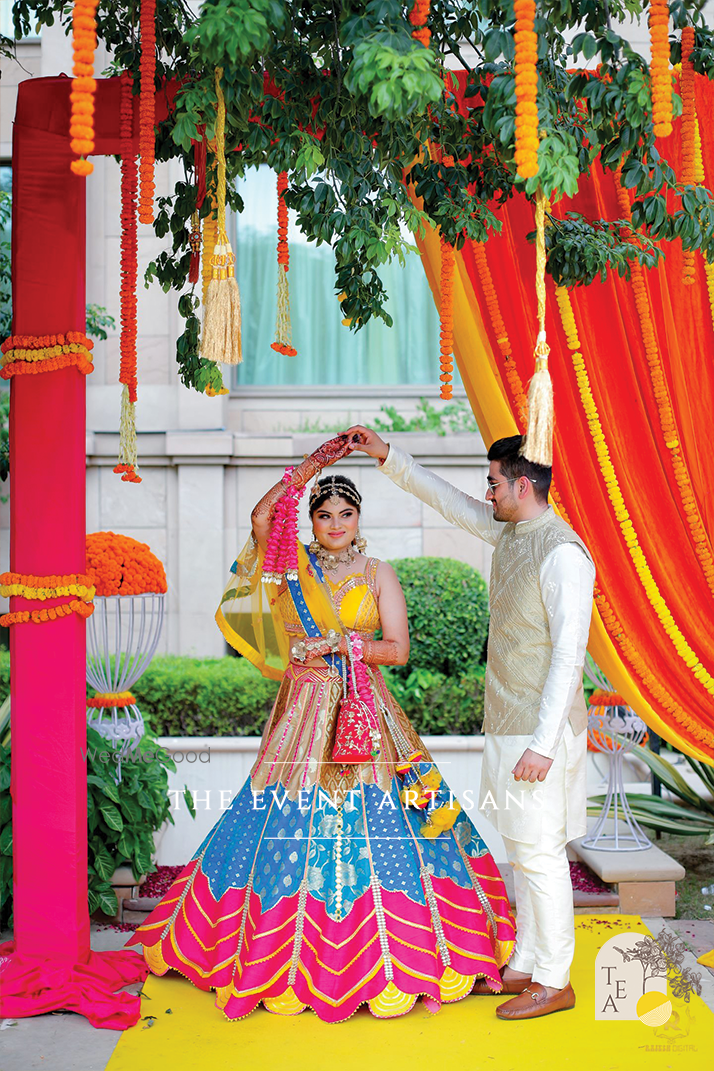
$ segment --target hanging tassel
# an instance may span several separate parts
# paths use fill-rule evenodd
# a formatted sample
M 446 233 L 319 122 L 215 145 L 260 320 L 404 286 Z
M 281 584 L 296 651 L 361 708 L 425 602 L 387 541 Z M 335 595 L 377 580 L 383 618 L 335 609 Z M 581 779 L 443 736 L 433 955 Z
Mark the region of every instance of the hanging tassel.
M 188 276 L 188 281 L 193 284 L 198 283 L 201 265 L 201 226 L 198 211 L 197 209 L 192 215 L 192 227 L 189 239 L 191 253 L 191 257 Z
M 188 280 L 194 285 L 199 279 L 202 267 L 201 260 L 201 223 L 200 212 L 206 196 L 206 157 L 207 149 L 205 136 L 194 144 L 194 165 L 196 192 L 196 206 L 192 218 L 192 225 L 189 241 L 191 252 Z
M 288 176 L 286 171 L 281 171 L 277 178 L 277 193 L 278 239 L 277 250 L 278 272 L 276 326 L 276 341 L 270 345 L 273 350 L 287 356 L 296 356 L 297 352 L 291 341 L 291 325 L 288 278 L 289 264 L 288 229 L 288 210 L 283 197 L 288 185 Z
M 122 474 L 122 481 L 141 483 L 143 479 L 138 475 L 137 442 L 135 416 L 135 403 L 130 401 L 129 388 L 125 383 L 122 392 L 120 427 L 119 460 L 113 471 Z
M 204 326 L 201 347 L 201 356 L 210 361 L 237 364 L 242 361 L 240 296 L 235 276 L 235 259 L 227 236 L 225 222 L 226 186 L 225 134 L 225 100 L 220 84 L 224 68 L 215 69 L 215 84 L 217 99 L 216 137 L 217 175 L 218 234 L 211 262 L 211 277 L 206 294 L 204 314 Z
M 136 294 L 137 274 L 137 165 L 133 140 L 133 105 L 131 76 L 126 71 L 121 75 L 120 122 L 121 183 L 121 267 L 120 330 L 120 365 L 119 380 L 123 385 L 120 422 L 120 439 L 118 463 L 113 471 L 122 474 L 122 480 L 130 482 L 142 482 L 137 473 L 137 446 L 135 422 L 135 404 L 137 396 L 137 298 Z
M 540 186 L 536 196 L 536 285 L 539 329 L 535 352 L 535 371 L 530 384 L 528 396 L 528 429 L 520 452 L 528 461 L 548 467 L 552 467 L 554 414 L 552 381 L 548 368 L 548 359 L 550 348 L 546 341 L 545 320 L 546 299 L 545 280 L 546 253 L 545 246 L 545 221 L 546 199 Z
M 217 241 L 218 231 L 217 221 L 215 213 L 215 203 L 212 198 L 211 213 L 206 217 L 203 223 L 202 252 L 202 297 L 203 315 L 205 321 L 205 309 L 208 290 L 212 274 L 212 266 L 211 262 Z

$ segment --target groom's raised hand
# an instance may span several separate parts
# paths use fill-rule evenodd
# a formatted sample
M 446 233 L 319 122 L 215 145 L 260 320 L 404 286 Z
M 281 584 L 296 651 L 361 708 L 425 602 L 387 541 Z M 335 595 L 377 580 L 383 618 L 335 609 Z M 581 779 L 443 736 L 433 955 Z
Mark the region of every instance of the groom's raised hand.
M 357 450 L 384 461 L 389 451 L 389 444 L 382 440 L 376 432 L 363 426 L 357 425 L 348 429 L 345 433 L 350 441 L 351 452 Z

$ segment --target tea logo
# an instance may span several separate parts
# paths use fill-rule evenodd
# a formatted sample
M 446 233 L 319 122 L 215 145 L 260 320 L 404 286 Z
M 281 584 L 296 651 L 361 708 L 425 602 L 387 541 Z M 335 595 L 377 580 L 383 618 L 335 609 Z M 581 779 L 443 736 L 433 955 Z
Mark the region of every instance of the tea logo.
M 653 1028 L 663 1028 L 671 1019 L 679 1024 L 680 1014 L 674 1010 L 668 993 L 688 1006 L 692 992 L 701 995 L 701 975 L 683 966 L 687 946 L 676 935 L 664 927 L 656 938 L 648 934 L 625 932 L 610 938 L 597 953 L 595 969 L 595 1018 L 601 1020 L 633 1020 L 639 1018 L 642 1023 Z
M 609 939 L 598 952 L 595 968 L 595 1020 L 635 1020 L 640 1017 L 639 1001 L 646 996 L 649 1002 L 656 998 L 667 1003 L 667 967 L 665 958 L 653 937 L 639 933 L 624 932 Z M 649 1003 L 644 1014 L 649 1014 L 654 1007 Z

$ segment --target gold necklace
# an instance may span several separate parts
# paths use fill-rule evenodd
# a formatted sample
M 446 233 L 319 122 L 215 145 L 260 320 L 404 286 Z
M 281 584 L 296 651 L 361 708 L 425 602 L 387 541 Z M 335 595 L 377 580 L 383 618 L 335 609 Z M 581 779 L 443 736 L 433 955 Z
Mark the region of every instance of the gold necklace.
M 350 546 L 339 552 L 335 553 L 329 551 L 320 544 L 318 547 L 314 552 L 323 569 L 329 572 L 336 572 L 341 564 L 352 564 L 355 559 L 355 550 Z

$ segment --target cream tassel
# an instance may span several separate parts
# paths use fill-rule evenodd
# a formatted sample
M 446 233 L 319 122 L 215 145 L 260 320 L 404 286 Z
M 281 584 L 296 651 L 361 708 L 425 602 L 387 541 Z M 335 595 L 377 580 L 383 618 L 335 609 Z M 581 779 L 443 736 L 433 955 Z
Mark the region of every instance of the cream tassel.
M 135 418 L 135 404 L 130 401 L 128 385 L 123 385 L 121 404 L 120 425 L 120 433 L 118 462 L 113 471 L 122 474 L 122 480 L 129 482 L 141 482 L 141 478 L 138 474 L 137 447 L 137 440 Z
M 546 294 L 545 281 L 546 252 L 545 247 L 545 221 L 546 199 L 540 186 L 536 198 L 536 290 L 537 294 L 539 330 L 535 351 L 535 371 L 530 383 L 528 395 L 528 411 L 529 415 L 527 432 L 520 453 L 529 461 L 547 467 L 552 467 L 554 414 L 552 381 L 548 367 L 549 346 L 546 340 L 545 321 Z

